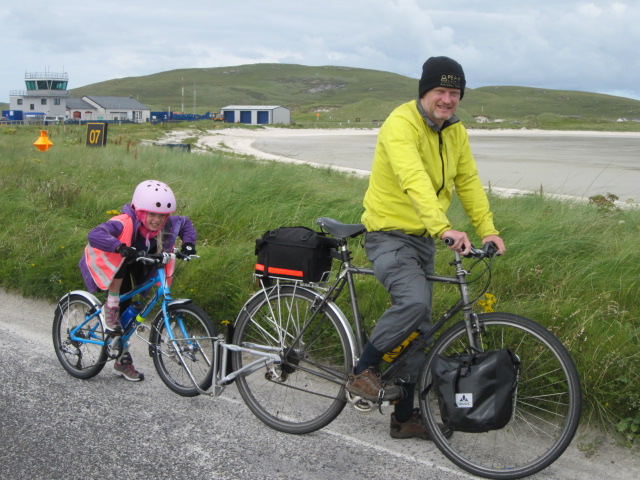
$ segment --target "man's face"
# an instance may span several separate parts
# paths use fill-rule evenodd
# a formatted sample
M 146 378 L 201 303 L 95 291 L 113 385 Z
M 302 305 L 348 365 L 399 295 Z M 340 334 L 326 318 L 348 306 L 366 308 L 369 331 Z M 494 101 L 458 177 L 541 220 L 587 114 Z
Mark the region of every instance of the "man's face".
M 441 127 L 445 121 L 451 118 L 457 109 L 461 93 L 460 89 L 441 87 L 437 87 L 428 91 L 420 100 L 423 108 L 431 120 Z

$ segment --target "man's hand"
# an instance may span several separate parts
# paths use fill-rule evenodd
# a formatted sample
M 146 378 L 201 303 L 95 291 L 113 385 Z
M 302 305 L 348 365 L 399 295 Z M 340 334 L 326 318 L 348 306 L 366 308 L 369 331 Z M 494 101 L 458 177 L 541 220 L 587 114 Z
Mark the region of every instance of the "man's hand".
M 441 239 L 444 241 L 449 238 L 452 243 L 447 247 L 451 250 L 455 251 L 459 253 L 464 254 L 470 251 L 471 247 L 471 243 L 466 233 L 458 231 L 452 230 L 448 230 L 441 235 Z
M 483 245 L 489 242 L 493 242 L 496 246 L 498 255 L 502 255 L 506 250 L 506 248 L 504 242 L 501 237 L 500 237 L 496 235 L 487 235 L 482 239 L 482 243 Z

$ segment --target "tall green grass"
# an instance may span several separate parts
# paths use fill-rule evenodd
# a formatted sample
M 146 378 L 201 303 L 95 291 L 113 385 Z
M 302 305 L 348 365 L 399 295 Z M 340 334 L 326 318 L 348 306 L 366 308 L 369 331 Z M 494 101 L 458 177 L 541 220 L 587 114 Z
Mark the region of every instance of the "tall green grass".
M 142 146 L 140 139 L 154 139 L 174 127 L 110 126 L 108 147 L 94 148 L 84 146 L 85 127 L 53 127 L 49 130 L 54 146 L 48 152 L 38 152 L 32 145 L 40 133 L 37 127 L 0 127 L 0 252 L 0 286 L 27 296 L 55 300 L 70 290 L 84 288 L 77 266 L 89 230 L 129 202 L 134 188 L 143 179 L 157 178 L 170 184 L 178 196 L 178 213 L 189 216 L 197 227 L 199 260 L 180 264 L 174 284 L 175 297 L 192 297 L 217 321 L 231 320 L 253 290 L 254 242 L 265 230 L 280 226 L 303 225 L 313 227 L 318 216 L 330 216 L 346 222 L 359 222 L 366 181 L 327 169 L 259 161 L 226 153 L 190 154 L 156 146 Z M 640 307 L 637 300 L 640 286 L 640 253 L 636 245 L 640 230 L 640 211 L 604 210 L 593 205 L 561 202 L 539 195 L 505 199 L 492 196 L 492 208 L 508 247 L 508 253 L 495 261 L 491 293 L 498 298 L 494 309 L 529 316 L 553 331 L 570 349 L 582 376 L 585 399 L 585 421 L 610 426 L 620 424 L 629 428 L 640 419 L 640 382 L 636 373 L 640 366 Z M 364 318 L 370 328 L 390 300 L 373 278 L 359 282 Z M 445 311 L 456 298 L 452 287 L 436 286 L 434 313 Z M 449 214 L 458 228 L 471 230 L 459 204 L 455 201 Z M 438 273 L 447 274 L 450 254 L 443 248 L 438 259 Z M 354 242 L 355 262 L 367 263 L 360 244 Z

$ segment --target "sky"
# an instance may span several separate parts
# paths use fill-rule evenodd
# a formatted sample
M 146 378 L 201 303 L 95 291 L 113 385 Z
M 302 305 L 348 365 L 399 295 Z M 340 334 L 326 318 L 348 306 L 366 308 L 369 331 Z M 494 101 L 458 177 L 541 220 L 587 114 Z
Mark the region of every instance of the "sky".
M 123 1 L 31 0 L 25 3 L 3 1 L 0 7 L 1 54 L 0 59 L 0 102 L 8 102 L 11 90 L 25 90 L 24 77 L 26 72 L 68 73 L 70 89 L 117 78 L 142 76 L 176 69 L 220 67 L 260 63 L 300 64 L 310 66 L 334 65 L 387 71 L 419 79 L 423 62 L 430 56 L 446 55 L 463 64 L 468 87 L 510 85 L 567 90 L 580 90 L 640 99 L 640 4 L 637 0 L 601 1 L 545 0 L 529 1 L 505 0 L 452 0 L 439 2 L 424 0 L 324 0 L 318 3 L 301 0 L 133 0 Z

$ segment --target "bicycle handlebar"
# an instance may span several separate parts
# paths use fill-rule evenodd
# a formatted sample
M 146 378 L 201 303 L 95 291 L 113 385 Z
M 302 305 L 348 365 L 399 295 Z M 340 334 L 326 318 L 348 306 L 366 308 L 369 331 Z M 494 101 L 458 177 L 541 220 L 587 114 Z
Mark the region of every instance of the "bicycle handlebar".
M 136 259 L 136 261 L 153 264 L 168 264 L 171 260 L 175 259 L 179 259 L 187 261 L 191 260 L 193 258 L 199 258 L 199 255 L 187 255 L 182 253 L 175 248 L 173 253 L 169 253 L 165 252 L 160 254 L 154 254 L 142 251 L 138 252 L 138 256 Z
M 494 242 L 486 242 L 481 249 L 476 248 L 471 244 L 471 252 L 462 253 L 463 256 L 469 258 L 490 258 L 495 255 L 499 255 L 497 247 Z M 453 245 L 454 241 L 450 238 L 442 239 L 446 245 L 449 246 Z

